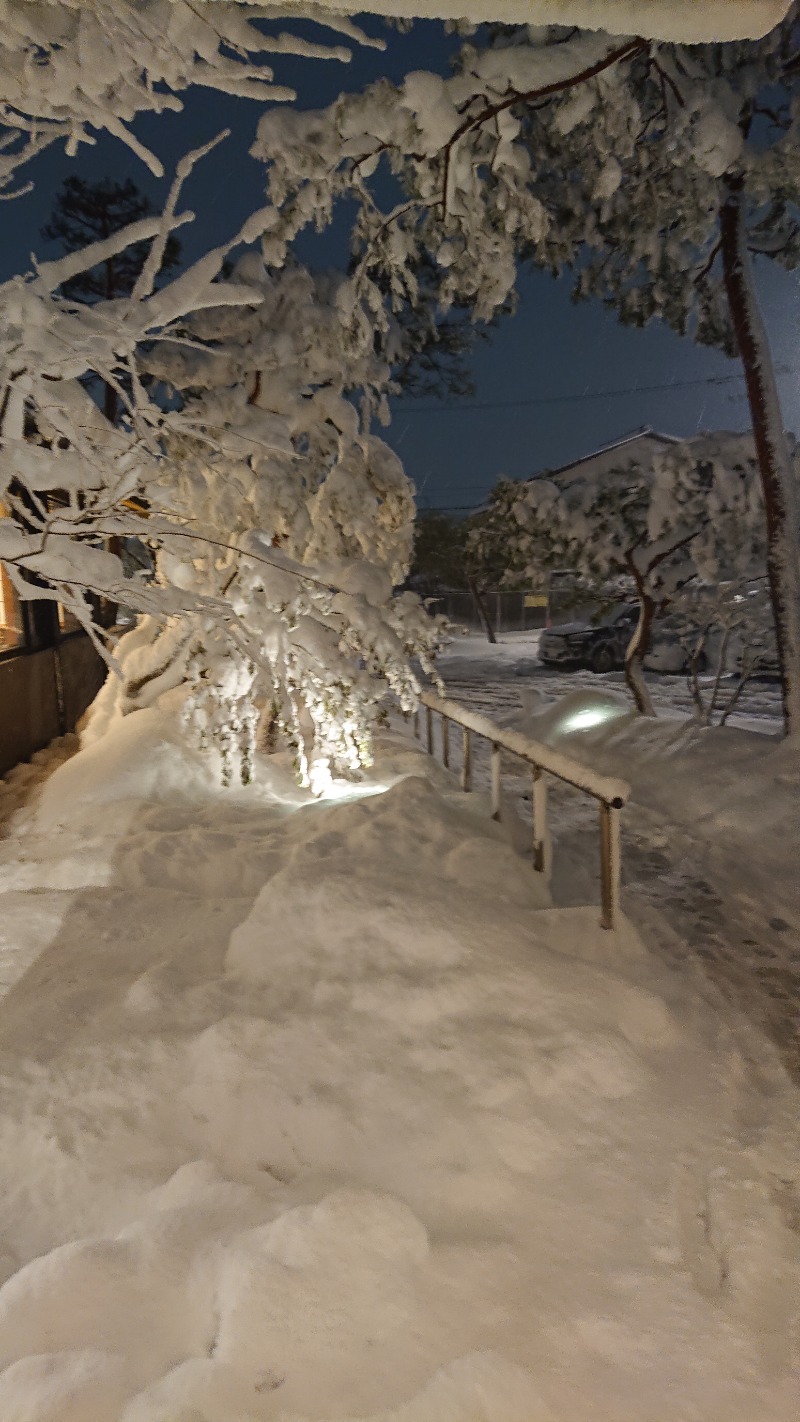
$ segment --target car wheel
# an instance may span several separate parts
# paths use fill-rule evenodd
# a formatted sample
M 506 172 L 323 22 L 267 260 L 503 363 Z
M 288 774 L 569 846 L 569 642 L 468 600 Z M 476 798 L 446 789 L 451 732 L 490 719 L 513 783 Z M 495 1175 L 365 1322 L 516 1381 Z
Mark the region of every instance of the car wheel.
M 611 647 L 607 644 L 602 643 L 594 648 L 590 654 L 588 661 L 589 666 L 592 671 L 597 674 L 605 673 L 611 671 L 614 665 L 614 659 Z

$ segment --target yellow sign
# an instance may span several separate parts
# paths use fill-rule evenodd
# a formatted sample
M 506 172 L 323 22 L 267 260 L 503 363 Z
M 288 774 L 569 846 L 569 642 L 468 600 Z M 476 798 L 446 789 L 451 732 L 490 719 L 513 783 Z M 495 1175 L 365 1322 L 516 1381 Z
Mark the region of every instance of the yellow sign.
M 531 593 L 524 596 L 524 605 L 526 608 L 541 607 L 546 607 L 548 602 L 547 596 L 542 594 L 533 594 Z

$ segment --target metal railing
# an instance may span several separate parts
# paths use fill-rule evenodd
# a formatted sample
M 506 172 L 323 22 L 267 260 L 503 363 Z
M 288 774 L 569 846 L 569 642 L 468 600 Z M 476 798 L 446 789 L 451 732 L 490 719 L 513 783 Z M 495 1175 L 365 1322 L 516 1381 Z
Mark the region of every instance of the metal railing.
M 597 773 L 551 747 L 533 740 L 516 731 L 502 728 L 481 715 L 426 691 L 422 693 L 414 719 L 414 736 L 421 739 L 421 721 L 424 708 L 428 754 L 434 755 L 433 714 L 441 718 L 442 761 L 447 769 L 450 764 L 450 722 L 460 726 L 462 731 L 461 787 L 466 793 L 472 789 L 472 736 L 488 740 L 491 747 L 491 812 L 494 819 L 501 819 L 501 755 L 505 751 L 530 765 L 532 772 L 533 864 L 535 871 L 549 876 L 551 870 L 547 804 L 547 774 L 591 796 L 600 803 L 601 926 L 605 929 L 615 929 L 619 917 L 621 860 L 620 839 L 620 813 L 631 792 L 626 781 Z

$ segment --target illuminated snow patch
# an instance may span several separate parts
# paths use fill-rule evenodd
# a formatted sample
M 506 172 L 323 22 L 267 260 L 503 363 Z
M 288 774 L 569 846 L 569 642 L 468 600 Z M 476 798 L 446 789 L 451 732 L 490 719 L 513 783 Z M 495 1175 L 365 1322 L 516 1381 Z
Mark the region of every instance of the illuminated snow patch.
M 323 791 L 316 794 L 315 798 L 317 803 L 336 802 L 342 802 L 385 793 L 391 787 L 389 783 L 378 782 L 356 783 L 345 780 L 331 779 Z
M 573 713 L 564 718 L 561 724 L 561 730 L 580 730 L 590 728 L 618 718 L 622 714 L 628 714 L 616 706 L 593 706 Z
M 628 701 L 614 692 L 606 690 L 577 689 L 556 701 L 541 707 L 529 705 L 512 723 L 513 728 L 521 731 L 533 739 L 551 743 L 575 733 L 585 732 L 629 718 L 634 714 Z

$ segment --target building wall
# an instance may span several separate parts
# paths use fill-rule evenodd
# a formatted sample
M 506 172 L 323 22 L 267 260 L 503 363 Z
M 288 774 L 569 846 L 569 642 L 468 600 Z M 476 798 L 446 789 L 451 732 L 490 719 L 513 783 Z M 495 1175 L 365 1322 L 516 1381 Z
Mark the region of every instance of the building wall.
M 22 650 L 0 658 L 0 775 L 47 745 L 56 737 L 75 728 L 77 721 L 96 694 L 105 679 L 106 667 L 85 634 L 75 634 L 64 639 L 60 644 L 35 651 Z M 61 697 L 57 675 L 57 657 L 61 663 Z
M 66 637 L 61 643 L 64 711 L 65 730 L 72 731 L 85 710 L 91 704 L 104 682 L 109 670 L 85 633 Z
M 625 475 L 633 462 L 646 468 L 654 456 L 667 450 L 679 441 L 672 437 L 644 431 L 638 435 L 618 442 L 561 468 L 545 474 L 545 478 L 550 479 L 562 488 L 588 480 L 594 482 L 617 474 Z

